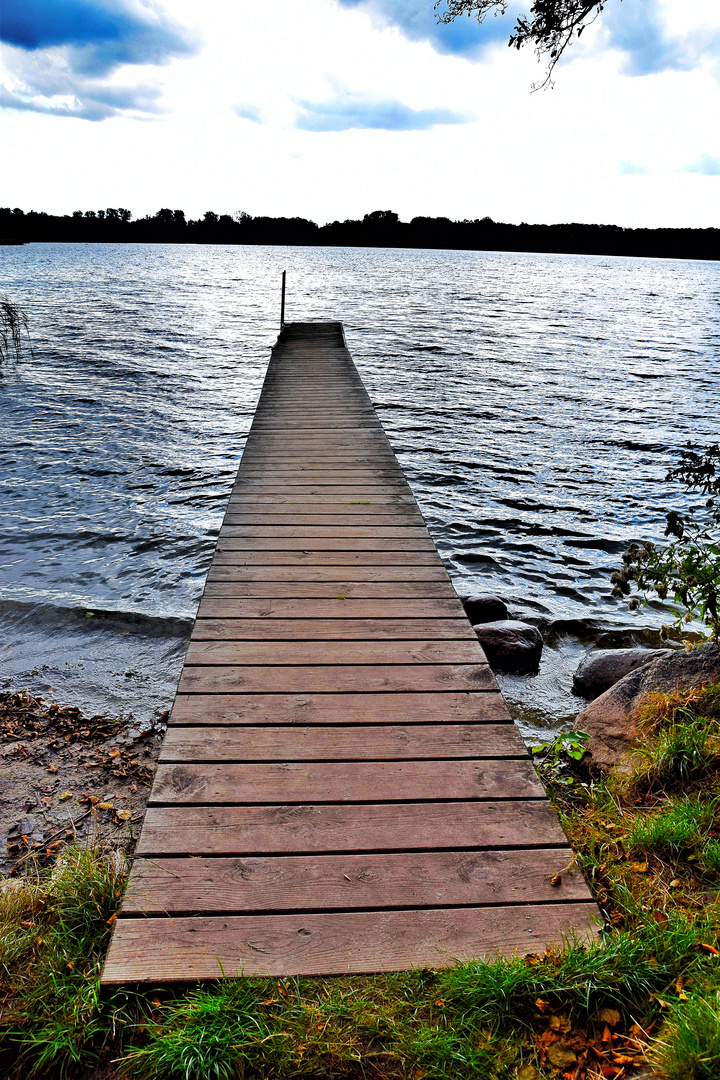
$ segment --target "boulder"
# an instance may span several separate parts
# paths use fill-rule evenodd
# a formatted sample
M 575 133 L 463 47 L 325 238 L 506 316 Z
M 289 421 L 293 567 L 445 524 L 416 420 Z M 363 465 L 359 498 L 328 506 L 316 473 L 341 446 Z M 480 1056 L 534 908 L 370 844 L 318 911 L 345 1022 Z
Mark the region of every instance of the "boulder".
M 621 648 L 617 649 L 597 649 L 589 652 L 580 664 L 573 678 L 573 692 L 589 699 L 595 699 L 630 672 L 668 654 L 669 650 L 634 648 Z
M 542 636 L 535 626 L 516 620 L 502 619 L 475 625 L 473 628 L 493 670 L 522 674 L 535 670 L 539 663 L 543 646 Z
M 508 610 L 503 600 L 496 595 L 488 594 L 472 594 L 460 597 L 469 620 L 473 625 L 491 622 L 508 620 Z
M 678 689 L 687 690 L 709 683 L 720 682 L 720 650 L 710 641 L 691 652 L 663 650 L 664 655 L 634 670 L 614 684 L 576 717 L 574 728 L 589 733 L 587 748 L 595 765 L 604 770 L 614 767 L 627 768 L 629 757 L 637 737 L 635 718 L 638 705 L 645 694 L 655 690 L 670 693 Z

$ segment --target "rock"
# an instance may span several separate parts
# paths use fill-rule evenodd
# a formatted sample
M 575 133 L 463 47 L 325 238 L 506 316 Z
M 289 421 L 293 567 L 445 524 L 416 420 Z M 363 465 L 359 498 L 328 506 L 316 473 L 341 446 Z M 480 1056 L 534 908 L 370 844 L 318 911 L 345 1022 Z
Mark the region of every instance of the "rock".
M 637 734 L 635 715 L 642 696 L 654 690 L 670 693 L 678 689 L 686 690 L 706 684 L 720 681 L 720 650 L 710 641 L 689 653 L 682 651 L 662 651 L 666 654 L 632 671 L 612 686 L 576 717 L 574 728 L 588 733 L 590 737 L 587 746 L 594 764 L 605 770 L 614 767 L 626 768 Z
M 496 595 L 486 594 L 472 594 L 465 596 L 461 596 L 462 603 L 469 620 L 473 625 L 508 619 L 508 610 L 503 600 Z
M 475 625 L 473 628 L 493 670 L 499 670 L 520 674 L 532 671 L 537 668 L 543 648 L 543 639 L 536 627 L 520 621 L 505 619 Z
M 579 666 L 573 678 L 573 692 L 589 699 L 595 699 L 630 672 L 667 654 L 669 650 L 654 650 L 639 648 L 612 649 L 594 650 L 588 653 Z

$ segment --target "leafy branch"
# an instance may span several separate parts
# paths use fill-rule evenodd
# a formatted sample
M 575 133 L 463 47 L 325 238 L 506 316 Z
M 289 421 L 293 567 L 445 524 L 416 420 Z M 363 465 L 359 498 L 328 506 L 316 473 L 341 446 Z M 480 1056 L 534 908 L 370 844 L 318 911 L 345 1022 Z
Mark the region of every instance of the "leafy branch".
M 587 26 L 591 25 L 604 9 L 606 0 L 533 0 L 529 16 L 520 15 L 507 45 L 519 49 L 527 44 L 534 45 L 537 57 L 548 59 L 548 67 L 544 80 L 533 88 L 543 87 L 551 83 L 554 67 L 574 38 L 579 38 Z M 462 15 L 473 16 L 482 24 L 491 13 L 494 17 L 507 14 L 509 0 L 438 0 L 434 5 L 435 11 L 442 5 L 446 9 L 436 16 L 440 24 L 448 25 Z
M 667 473 L 667 481 L 679 481 L 687 492 L 694 492 L 707 496 L 702 505 L 691 508 L 683 514 L 673 510 L 666 515 L 665 536 L 675 538 L 664 547 L 647 542 L 642 545 L 631 544 L 623 556 L 623 566 L 612 573 L 613 597 L 629 596 L 633 587 L 642 595 L 644 604 L 653 593 L 663 602 L 670 594 L 676 606 L 681 607 L 674 624 L 676 631 L 681 632 L 685 624 L 697 620 L 705 624 L 713 640 L 720 641 L 720 498 L 720 445 L 716 444 L 703 448 L 689 443 L 680 453 L 680 463 Z M 630 610 L 636 610 L 641 602 L 637 595 L 629 600 Z M 669 635 L 670 627 L 664 626 L 661 632 L 666 639 Z

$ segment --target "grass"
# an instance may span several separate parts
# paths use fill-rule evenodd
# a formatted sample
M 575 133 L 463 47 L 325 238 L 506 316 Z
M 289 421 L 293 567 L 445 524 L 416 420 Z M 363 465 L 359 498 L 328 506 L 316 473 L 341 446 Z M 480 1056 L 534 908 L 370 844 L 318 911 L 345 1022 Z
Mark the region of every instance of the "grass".
M 0 896 L 0 1047 L 7 1060 L 15 1060 L 26 1076 L 51 1075 L 61 1080 L 97 1060 L 99 1052 L 111 1043 L 112 1025 L 100 1004 L 98 978 L 126 874 L 124 858 L 110 856 L 94 844 L 82 848 L 68 847 L 50 870 L 38 872 L 35 878 L 5 880 Z
M 663 1036 L 658 1042 L 653 1053 L 653 1061 L 662 1080 L 716 1080 L 720 1073 L 720 993 L 716 992 L 710 996 L 694 996 L 676 1006 L 665 1027 Z
M 602 941 L 588 947 L 576 941 L 534 957 L 477 961 L 441 971 L 414 971 L 362 977 L 224 980 L 172 994 L 166 989 L 100 994 L 99 973 L 125 879 L 125 863 L 97 843 L 66 849 L 52 867 L 3 882 L 0 898 L 0 1072 L 11 1080 L 38 1077 L 66 1080 L 226 1080 L 233 1078 L 371 1080 L 622 1080 L 648 1065 L 661 1080 L 709 1080 L 720 1075 L 720 779 L 716 749 L 720 688 L 686 695 L 656 696 L 642 716 L 644 746 L 630 775 L 591 781 L 571 757 L 548 754 L 546 776 L 578 860 L 609 922 Z

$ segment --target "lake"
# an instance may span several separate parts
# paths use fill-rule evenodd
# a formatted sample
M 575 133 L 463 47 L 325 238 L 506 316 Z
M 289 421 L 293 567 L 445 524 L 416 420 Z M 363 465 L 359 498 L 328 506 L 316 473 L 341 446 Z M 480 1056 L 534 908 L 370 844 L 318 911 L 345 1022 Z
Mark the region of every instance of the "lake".
M 0 682 L 100 710 L 131 712 L 140 720 L 170 705 L 188 633 L 278 327 L 280 273 L 288 270 L 287 319 L 342 320 L 351 352 L 458 591 L 497 591 L 517 616 L 538 622 L 548 637 L 545 660 L 537 677 L 502 679 L 503 689 L 528 738 L 559 725 L 583 705 L 570 694 L 570 678 L 585 650 L 597 641 L 625 642 L 668 619 L 659 603 L 632 614 L 610 596 L 609 576 L 628 540 L 662 539 L 665 510 L 684 506 L 687 497 L 663 480 L 677 448 L 690 440 L 717 441 L 720 406 L 720 264 L 632 258 L 415 250 L 205 246 L 35 244 L 0 248 L 0 290 L 27 309 L 35 355 L 4 366 L 0 383 L 2 438 L 0 532 Z

